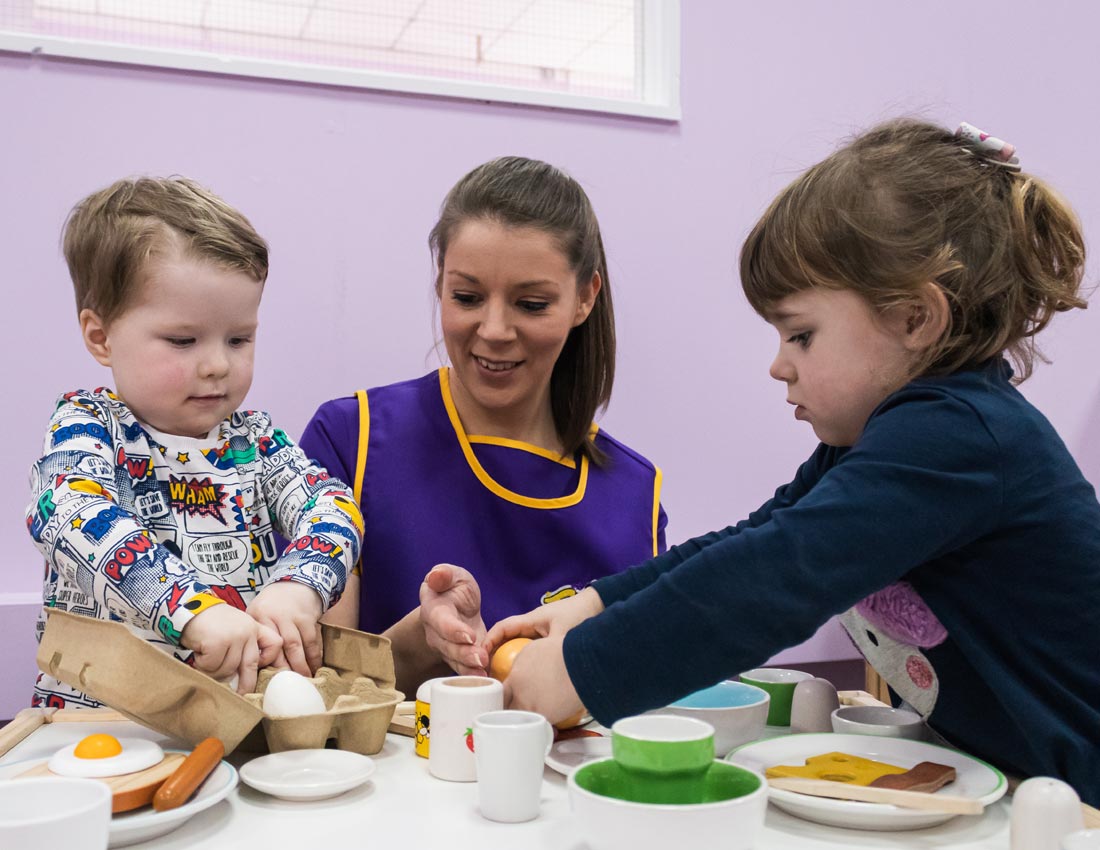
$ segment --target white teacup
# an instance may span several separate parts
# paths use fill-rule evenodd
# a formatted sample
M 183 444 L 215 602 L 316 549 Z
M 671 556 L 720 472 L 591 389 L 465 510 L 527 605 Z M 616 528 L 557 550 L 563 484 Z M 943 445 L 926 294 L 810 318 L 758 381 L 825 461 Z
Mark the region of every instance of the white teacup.
M 455 676 L 434 681 L 431 688 L 431 735 L 428 759 L 430 773 L 437 778 L 452 781 L 473 781 L 478 777 L 474 751 L 474 720 L 478 715 L 503 709 L 503 686 L 498 680 L 482 676 Z
M 474 737 L 480 812 L 486 819 L 501 822 L 520 822 L 534 819 L 538 815 L 545 759 L 553 742 L 553 729 L 543 716 L 532 712 L 512 710 L 500 710 L 479 715 L 474 722 Z

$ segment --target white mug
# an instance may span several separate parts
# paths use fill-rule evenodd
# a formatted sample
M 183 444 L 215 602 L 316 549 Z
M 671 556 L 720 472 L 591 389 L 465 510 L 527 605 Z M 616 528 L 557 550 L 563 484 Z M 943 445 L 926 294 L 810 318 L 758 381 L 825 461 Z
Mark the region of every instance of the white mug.
M 531 820 L 538 816 L 545 759 L 553 742 L 553 729 L 542 715 L 528 711 L 502 710 L 479 715 L 474 722 L 474 737 L 480 812 L 484 818 L 495 821 L 511 823 Z
M 499 681 L 485 676 L 454 676 L 433 681 L 431 692 L 431 741 L 429 751 L 429 773 L 438 778 L 451 781 L 473 781 L 478 777 L 474 753 L 473 719 L 483 713 L 503 709 L 503 686 Z

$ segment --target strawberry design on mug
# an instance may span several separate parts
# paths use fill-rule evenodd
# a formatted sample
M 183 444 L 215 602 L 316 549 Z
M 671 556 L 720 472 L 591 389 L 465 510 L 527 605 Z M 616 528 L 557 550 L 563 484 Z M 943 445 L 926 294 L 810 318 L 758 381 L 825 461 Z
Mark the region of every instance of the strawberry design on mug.
M 475 751 L 474 748 L 474 742 L 472 728 L 468 727 L 465 730 L 465 742 L 466 746 L 471 753 Z

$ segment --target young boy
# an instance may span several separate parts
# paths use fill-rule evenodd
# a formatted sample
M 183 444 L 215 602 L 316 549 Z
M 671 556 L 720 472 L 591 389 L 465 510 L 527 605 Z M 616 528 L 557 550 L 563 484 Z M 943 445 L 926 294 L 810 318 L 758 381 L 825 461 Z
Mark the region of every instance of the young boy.
M 348 489 L 310 461 L 263 412 L 237 411 L 251 384 L 259 305 L 268 270 L 267 245 L 243 215 L 190 179 L 125 179 L 86 198 L 73 209 L 64 231 L 64 251 L 74 285 L 83 342 L 94 359 L 111 370 L 117 393 L 105 388 L 63 394 L 51 418 L 42 458 L 31 468 L 33 499 L 27 514 L 28 530 L 47 561 L 43 605 L 127 623 L 136 633 L 218 679 L 237 675 L 240 692 L 253 690 L 258 667 L 278 662 L 306 675 L 320 663 L 319 617 L 338 599 L 361 547 L 362 517 Z M 34 706 L 95 705 L 96 701 L 43 673 L 36 682 Z M 292 541 L 281 557 L 275 552 L 275 531 Z

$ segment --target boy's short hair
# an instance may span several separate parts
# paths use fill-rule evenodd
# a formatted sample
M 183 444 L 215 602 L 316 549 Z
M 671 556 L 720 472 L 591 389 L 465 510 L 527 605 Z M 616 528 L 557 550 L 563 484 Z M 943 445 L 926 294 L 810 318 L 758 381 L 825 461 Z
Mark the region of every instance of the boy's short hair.
M 84 309 L 93 309 L 104 322 L 110 322 L 124 310 L 149 259 L 177 252 L 212 263 L 227 270 L 244 272 L 262 285 L 268 274 L 268 247 L 244 215 L 198 183 L 183 177 L 159 178 L 122 179 L 80 201 L 68 215 L 63 234 L 63 251 L 74 286 L 78 313 Z

